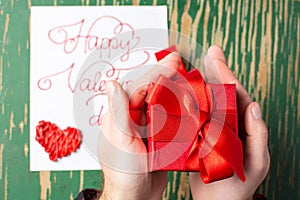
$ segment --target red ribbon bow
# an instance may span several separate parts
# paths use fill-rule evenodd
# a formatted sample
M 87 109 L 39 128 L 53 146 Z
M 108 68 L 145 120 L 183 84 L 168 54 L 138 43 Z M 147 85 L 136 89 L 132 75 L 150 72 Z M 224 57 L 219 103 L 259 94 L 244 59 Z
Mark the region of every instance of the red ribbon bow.
M 182 132 L 190 139 L 190 144 L 185 152 L 183 171 L 195 171 L 199 170 L 204 183 L 208 183 L 230 177 L 232 176 L 234 172 L 238 175 L 241 180 L 245 181 L 243 166 L 243 155 L 242 144 L 238 137 L 237 132 L 236 122 L 232 122 L 226 109 L 220 111 L 220 107 L 226 107 L 226 95 L 229 95 L 233 92 L 235 93 L 235 86 L 218 84 L 219 85 L 207 85 L 204 81 L 199 71 L 194 69 L 187 73 L 182 63 L 179 69 L 180 74 L 176 81 L 171 80 L 161 75 L 156 83 L 149 87 L 148 95 L 146 101 L 148 104 L 148 111 L 155 105 L 160 105 L 164 108 L 167 115 L 166 123 L 170 123 L 174 124 L 166 131 L 175 131 L 176 135 L 168 139 L 182 138 L 178 132 Z M 176 51 L 174 46 L 156 54 L 158 61 L 171 52 Z M 211 99 L 216 95 L 221 95 L 221 99 Z M 148 120 L 151 120 L 151 116 L 148 116 Z M 230 92 L 230 94 L 226 94 L 226 92 Z M 171 137 L 166 135 L 166 138 Z

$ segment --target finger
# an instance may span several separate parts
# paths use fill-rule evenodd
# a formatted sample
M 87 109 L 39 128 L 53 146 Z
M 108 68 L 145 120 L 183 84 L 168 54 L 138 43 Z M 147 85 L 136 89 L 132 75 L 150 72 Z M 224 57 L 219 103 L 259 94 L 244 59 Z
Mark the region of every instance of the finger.
M 208 50 L 208 52 L 210 59 L 214 60 L 218 60 L 222 62 L 227 65 L 227 61 L 225 56 L 221 47 L 217 45 L 212 45 Z
M 148 87 L 149 82 L 153 82 L 157 79 L 159 75 L 163 75 L 169 78 L 177 74 L 177 68 L 178 70 L 181 60 L 181 58 L 178 53 L 174 52 L 173 52 L 169 54 L 165 57 L 165 58 L 161 60 L 150 70 L 142 77 L 141 77 L 136 80 L 130 85 L 128 87 L 126 90 L 127 93 L 130 98 L 130 105 L 132 109 L 141 108 L 143 105 L 145 97 L 147 93 Z
M 244 111 L 251 101 L 251 99 L 249 95 L 242 85 L 237 79 L 232 72 L 228 67 L 225 56 L 222 49 L 219 47 L 215 45 L 215 46 L 210 47 L 206 56 L 205 57 L 204 64 L 205 68 L 206 78 L 208 82 L 217 83 L 232 84 L 236 84 L 237 98 L 238 107 L 240 118 L 244 118 Z
M 263 180 L 269 168 L 270 160 L 267 143 L 268 143 L 268 131 L 266 126 L 263 120 L 262 120 L 260 108 L 258 103 L 252 102 L 247 108 L 245 114 L 245 126 L 247 134 L 245 144 L 245 172 L 248 177 L 256 177 Z
M 110 81 L 106 83 L 106 88 L 108 100 L 108 113 L 110 121 L 108 125 L 108 126 L 113 127 L 115 127 L 117 130 L 111 132 L 110 134 L 119 134 L 117 135 L 111 136 L 109 137 L 117 138 L 121 138 L 125 136 L 132 136 L 132 132 L 130 129 L 130 121 L 128 103 L 128 97 L 124 90 L 123 90 L 122 86 L 115 81 Z
M 221 76 L 222 73 L 218 70 L 220 70 L 218 67 L 220 65 L 226 67 L 221 67 L 221 70 L 224 70 L 222 71 L 226 70 L 225 74 L 230 74 L 231 72 L 229 68 L 228 70 L 226 59 L 222 49 L 218 46 L 214 45 L 209 48 L 207 54 L 204 59 L 204 62 L 205 74 L 208 82 L 213 83 L 224 83 L 224 81 Z

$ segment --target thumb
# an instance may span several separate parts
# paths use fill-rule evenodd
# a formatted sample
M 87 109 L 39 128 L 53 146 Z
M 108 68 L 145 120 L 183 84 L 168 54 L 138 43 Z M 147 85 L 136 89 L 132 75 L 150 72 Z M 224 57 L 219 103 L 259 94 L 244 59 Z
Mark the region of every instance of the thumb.
M 100 134 L 98 141 L 98 156 L 101 163 L 111 168 L 116 169 L 120 171 L 133 172 L 138 172 L 143 171 L 144 173 L 147 169 L 146 154 L 143 152 L 146 152 L 145 147 L 138 135 L 138 132 L 131 128 L 131 124 L 129 112 L 128 97 L 121 85 L 114 81 L 108 81 L 106 84 L 106 89 L 108 101 L 108 110 L 104 117 L 101 125 L 101 129 L 103 134 Z M 142 152 L 141 156 L 137 154 Z
M 110 112 L 109 114 L 115 117 L 124 117 L 123 121 L 124 120 L 127 118 L 128 114 L 128 97 L 126 93 L 124 91 L 121 85 L 119 84 L 115 81 L 108 81 L 106 84 L 106 89 L 108 100 L 108 111 Z
M 109 119 L 109 123 L 102 124 L 110 126 L 110 129 L 114 129 L 114 131 L 109 131 L 110 133 L 108 134 L 118 134 L 116 136 L 120 138 L 120 137 L 125 136 L 131 136 L 131 133 L 129 123 L 130 118 L 129 116 L 129 112 L 128 97 L 124 90 L 123 90 L 122 86 L 115 81 L 108 81 L 106 84 L 106 89 L 108 100 L 108 112 L 107 114 Z
M 268 130 L 261 116 L 261 111 L 258 103 L 252 101 L 248 106 L 245 113 L 245 126 L 247 134 L 245 144 L 245 170 L 246 176 L 255 178 L 263 179 L 267 173 L 270 163 L 270 158 L 267 144 L 268 142 Z

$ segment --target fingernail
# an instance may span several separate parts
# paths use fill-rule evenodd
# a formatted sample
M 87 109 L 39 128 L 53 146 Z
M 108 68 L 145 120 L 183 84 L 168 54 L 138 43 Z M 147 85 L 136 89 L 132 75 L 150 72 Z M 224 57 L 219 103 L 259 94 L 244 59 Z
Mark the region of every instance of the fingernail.
M 253 107 L 252 105 L 251 111 L 254 118 L 257 119 L 261 118 L 261 111 L 258 103 L 255 103 Z
M 106 84 L 106 88 L 107 96 L 108 94 L 111 98 L 112 97 L 115 90 L 115 85 L 112 81 L 108 81 Z

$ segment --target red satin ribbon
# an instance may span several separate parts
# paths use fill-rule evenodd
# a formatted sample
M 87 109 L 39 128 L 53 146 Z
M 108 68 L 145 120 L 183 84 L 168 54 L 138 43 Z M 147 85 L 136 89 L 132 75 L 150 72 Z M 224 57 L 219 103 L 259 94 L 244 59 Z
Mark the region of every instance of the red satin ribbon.
M 230 177 L 235 172 L 242 181 L 245 181 L 243 166 L 243 155 L 242 144 L 237 135 L 237 130 L 232 130 L 231 126 L 227 124 L 226 120 L 221 121 L 218 117 L 214 119 L 215 105 L 215 101 L 212 102 L 211 97 L 212 93 L 210 87 L 206 85 L 199 71 L 195 68 L 188 73 L 181 68 L 180 73 L 184 76 L 175 81 L 160 76 L 156 83 L 149 88 L 148 95 L 146 99 L 149 107 L 158 104 L 163 106 L 168 116 L 177 116 L 181 117 L 195 115 L 194 118 L 199 120 L 196 122 L 192 120 L 189 122 L 191 127 L 198 127 L 194 134 L 194 138 L 192 143 L 188 150 L 188 155 L 184 164 L 186 169 L 199 170 L 204 183 L 208 183 Z M 176 51 L 174 46 L 156 54 L 157 59 L 160 60 L 171 52 Z

